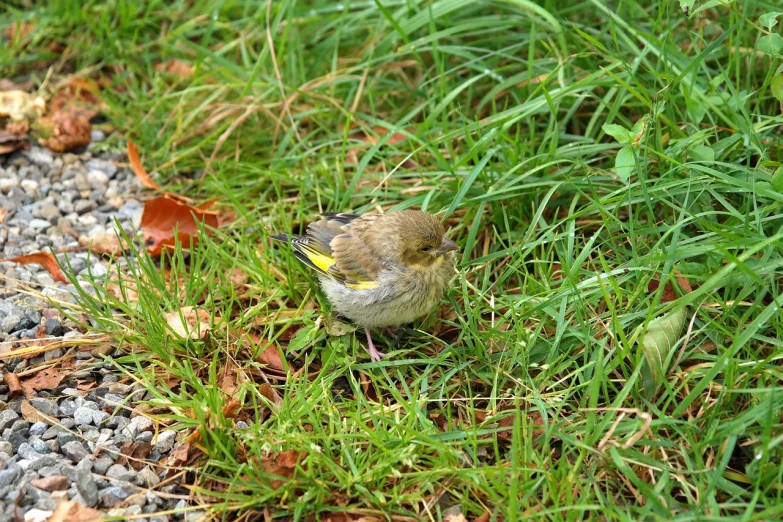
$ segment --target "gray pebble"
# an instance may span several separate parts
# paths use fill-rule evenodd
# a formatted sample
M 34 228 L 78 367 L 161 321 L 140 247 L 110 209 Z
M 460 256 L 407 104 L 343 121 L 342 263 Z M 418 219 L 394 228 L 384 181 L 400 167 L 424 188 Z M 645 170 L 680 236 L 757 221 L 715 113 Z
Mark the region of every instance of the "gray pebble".
M 152 488 L 156 486 L 161 482 L 160 478 L 153 470 L 148 467 L 146 467 L 138 472 L 136 479 L 138 485 L 144 487 L 148 488 Z
M 87 460 L 79 462 L 76 467 L 76 474 L 74 482 L 79 493 L 82 497 L 88 507 L 92 507 L 96 505 L 99 499 L 97 486 L 90 470 L 91 463 Z
M 30 400 L 30 404 L 42 413 L 48 416 L 53 417 L 57 416 L 59 412 L 57 402 L 51 399 L 39 398 L 34 398 Z
M 73 441 L 77 441 L 76 435 L 68 431 L 59 431 L 56 435 L 56 439 L 58 444 L 61 448 L 67 444 Z
M 136 426 L 138 432 L 150 431 L 153 427 L 153 421 L 147 417 L 140 415 L 136 416 L 131 419 L 131 424 Z
M 51 452 L 51 449 L 47 443 L 40 438 L 32 439 L 31 445 L 34 450 L 40 454 L 44 455 Z
M 18 466 L 14 466 L 6 469 L 0 470 L 0 487 L 6 487 L 11 485 L 15 483 L 18 477 L 22 475 L 22 470 Z
M 129 495 L 123 488 L 116 486 L 110 486 L 99 491 L 100 500 L 103 506 L 109 508 L 113 507 L 123 502 Z
M 46 455 L 42 455 L 33 460 L 32 461 L 29 466 L 28 469 L 32 471 L 37 471 L 46 468 L 55 466 L 59 460 L 52 454 L 48 454 Z
M 11 409 L 7 408 L 0 412 L 0 433 L 8 427 L 20 417 L 19 414 Z
M 58 337 L 63 335 L 64 331 L 61 324 L 59 320 L 51 318 L 53 319 L 47 319 L 44 325 L 45 329 L 45 333 L 50 336 Z M 54 282 L 52 279 L 52 285 Z
M 41 453 L 37 452 L 29 443 L 25 442 L 19 446 L 16 452 L 21 458 L 30 460 L 34 460 L 41 456 Z
M 102 455 L 96 459 L 93 463 L 93 471 L 97 474 L 102 475 L 106 475 L 107 470 L 114 464 L 114 460 L 110 457 L 106 455 Z
M 61 402 L 59 406 L 59 410 L 61 415 L 66 416 L 73 416 L 74 412 L 76 411 L 77 407 L 74 401 L 69 399 L 66 399 Z
M 43 230 L 48 228 L 53 225 L 47 220 L 36 218 L 29 222 L 28 226 L 34 230 Z
M 127 482 L 130 482 L 136 480 L 137 472 L 133 470 L 128 470 L 125 466 L 118 464 L 114 464 L 106 471 L 105 475 L 110 479 Z
M 136 440 L 138 442 L 151 442 L 152 439 L 154 435 L 152 431 L 146 431 L 148 432 L 144 432 L 137 435 Z
M 80 441 L 71 441 L 61 447 L 62 453 L 72 461 L 74 462 L 78 462 L 87 457 L 89 454 L 87 450 Z
M 13 452 L 13 447 L 11 443 L 7 441 L 0 441 L 0 453 L 4 453 L 8 455 L 12 454 Z
M 75 202 L 73 208 L 76 213 L 81 215 L 92 211 L 97 209 L 97 205 L 94 201 L 81 199 Z
M 93 416 L 94 410 L 81 406 L 74 411 L 73 417 L 76 425 L 81 426 L 88 425 L 93 423 Z

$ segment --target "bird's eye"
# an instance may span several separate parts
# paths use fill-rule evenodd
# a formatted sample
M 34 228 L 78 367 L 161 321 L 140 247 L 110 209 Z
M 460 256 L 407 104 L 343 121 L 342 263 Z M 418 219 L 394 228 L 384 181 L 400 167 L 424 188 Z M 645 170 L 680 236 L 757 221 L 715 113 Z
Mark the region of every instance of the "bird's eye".
M 431 249 L 431 247 L 427 246 L 421 248 L 421 251 L 427 253 L 425 252 L 429 252 Z

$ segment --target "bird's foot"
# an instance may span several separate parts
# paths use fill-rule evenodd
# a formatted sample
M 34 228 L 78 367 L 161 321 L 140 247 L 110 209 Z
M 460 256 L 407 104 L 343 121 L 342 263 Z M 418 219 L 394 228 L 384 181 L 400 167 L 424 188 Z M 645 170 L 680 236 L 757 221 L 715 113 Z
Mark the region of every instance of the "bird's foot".
M 399 341 L 399 337 L 398 333 L 401 329 L 402 328 L 384 327 L 382 330 L 385 334 L 391 337 L 396 341 Z
M 366 328 L 365 330 L 368 343 L 368 351 L 372 360 L 375 362 L 379 362 L 382 358 L 386 356 L 386 353 L 380 352 L 376 349 L 370 334 L 370 330 Z

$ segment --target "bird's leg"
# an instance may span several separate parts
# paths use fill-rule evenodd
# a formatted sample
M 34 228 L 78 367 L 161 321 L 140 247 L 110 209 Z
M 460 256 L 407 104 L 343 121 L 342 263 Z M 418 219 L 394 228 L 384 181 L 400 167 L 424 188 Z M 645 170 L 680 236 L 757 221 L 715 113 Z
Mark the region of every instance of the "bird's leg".
M 369 328 L 365 328 L 366 335 L 368 343 L 368 349 L 371 359 L 376 362 L 381 361 L 379 360 L 387 354 L 377 351 L 372 340 Z
M 399 332 L 400 328 L 387 327 L 383 327 L 382 331 L 391 337 L 396 341 L 399 341 L 399 336 L 397 333 Z

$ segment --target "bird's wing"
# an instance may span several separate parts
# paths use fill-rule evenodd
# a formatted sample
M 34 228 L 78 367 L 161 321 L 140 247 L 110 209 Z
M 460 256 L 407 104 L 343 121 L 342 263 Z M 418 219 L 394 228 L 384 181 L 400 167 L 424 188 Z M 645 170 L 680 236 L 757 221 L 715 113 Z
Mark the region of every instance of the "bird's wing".
M 381 267 L 379 263 L 368 254 L 366 245 L 355 235 L 351 234 L 351 228 L 364 229 L 374 221 L 375 215 L 360 215 L 339 213 L 326 213 L 321 215 L 324 219 L 314 222 L 308 226 L 306 236 L 294 236 L 291 241 L 295 256 L 301 261 L 322 275 L 329 277 L 352 289 L 361 290 L 376 288 L 378 284 L 376 278 Z

